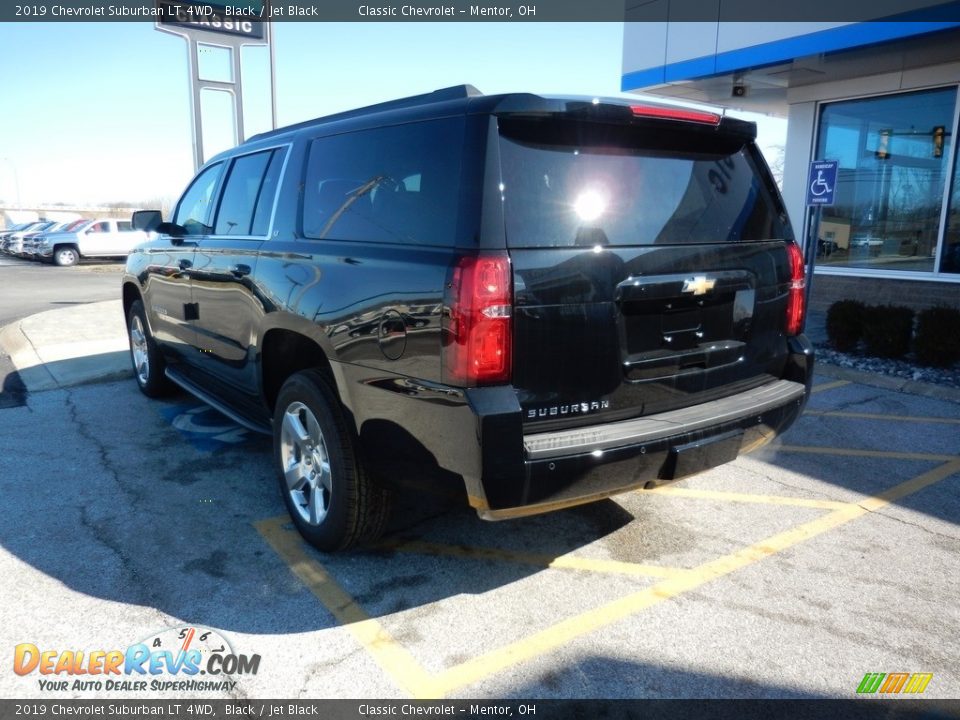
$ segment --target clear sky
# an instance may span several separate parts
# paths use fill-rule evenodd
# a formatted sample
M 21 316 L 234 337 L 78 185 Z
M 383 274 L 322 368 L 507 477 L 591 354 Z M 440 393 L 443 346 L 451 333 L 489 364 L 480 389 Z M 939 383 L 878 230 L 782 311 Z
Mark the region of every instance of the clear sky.
M 18 189 L 22 204 L 136 202 L 177 196 L 193 174 L 186 48 L 184 40 L 155 30 L 151 22 L 105 23 L 0 23 L 0 201 L 15 202 Z M 283 125 L 347 109 L 467 82 L 488 94 L 515 91 L 556 94 L 619 96 L 623 28 L 619 23 L 345 23 L 275 23 L 278 123 Z M 250 57 L 246 102 L 251 103 L 256 127 L 269 119 L 269 96 L 265 88 L 266 52 Z M 761 119 L 761 146 L 782 143 L 786 125 L 782 120 Z

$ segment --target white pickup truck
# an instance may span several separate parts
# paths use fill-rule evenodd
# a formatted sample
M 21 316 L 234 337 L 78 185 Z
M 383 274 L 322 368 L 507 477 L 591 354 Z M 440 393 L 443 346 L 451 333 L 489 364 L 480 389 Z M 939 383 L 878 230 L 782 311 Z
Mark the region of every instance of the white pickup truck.
M 36 256 L 40 259 L 54 262 L 61 266 L 76 265 L 81 258 L 126 257 L 135 246 L 147 240 L 147 233 L 133 229 L 129 220 L 99 219 L 88 222 L 73 232 L 63 233 L 54 233 L 46 236 L 38 243 Z

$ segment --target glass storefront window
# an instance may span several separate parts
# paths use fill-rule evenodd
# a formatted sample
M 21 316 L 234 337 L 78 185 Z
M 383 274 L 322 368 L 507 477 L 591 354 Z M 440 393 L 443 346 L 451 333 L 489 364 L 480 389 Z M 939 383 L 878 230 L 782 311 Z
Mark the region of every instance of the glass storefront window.
M 835 205 L 823 208 L 818 235 L 818 266 L 933 272 L 937 253 L 945 182 L 949 179 L 951 132 L 957 97 L 956 87 L 825 104 L 822 109 L 816 158 L 839 160 Z M 954 241 L 960 244 L 960 215 L 951 213 Z M 960 208 L 960 196 L 954 181 L 955 207 Z M 940 268 L 945 271 L 948 252 L 944 252 Z
M 939 271 L 943 273 L 955 273 L 960 274 L 960 162 L 957 161 L 951 185 L 951 194 L 948 208 L 946 229 L 943 249 L 941 255 Z

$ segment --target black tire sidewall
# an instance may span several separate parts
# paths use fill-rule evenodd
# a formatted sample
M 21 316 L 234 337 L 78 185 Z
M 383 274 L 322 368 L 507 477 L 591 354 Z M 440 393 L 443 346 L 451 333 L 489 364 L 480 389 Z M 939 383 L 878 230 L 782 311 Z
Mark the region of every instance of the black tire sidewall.
M 148 397 L 155 398 L 167 394 L 169 385 L 163 373 L 165 365 L 163 358 L 150 332 L 142 300 L 136 300 L 130 306 L 127 317 L 127 328 L 128 342 L 135 380 L 141 392 Z M 146 384 L 141 381 L 134 364 L 133 353 L 133 345 L 130 330 L 134 315 L 139 318 L 142 326 L 147 348 L 149 370 Z
M 277 400 L 273 425 L 274 462 L 283 499 L 289 513 L 301 535 L 314 546 L 325 551 L 333 551 L 350 546 L 356 520 L 351 514 L 357 503 L 358 468 L 352 438 L 343 419 L 336 396 L 322 376 L 314 372 L 301 372 L 290 377 L 282 387 Z M 282 416 L 293 402 L 301 402 L 314 414 L 322 432 L 331 468 L 331 497 L 327 515 L 318 526 L 310 525 L 301 519 L 287 488 L 280 451 Z

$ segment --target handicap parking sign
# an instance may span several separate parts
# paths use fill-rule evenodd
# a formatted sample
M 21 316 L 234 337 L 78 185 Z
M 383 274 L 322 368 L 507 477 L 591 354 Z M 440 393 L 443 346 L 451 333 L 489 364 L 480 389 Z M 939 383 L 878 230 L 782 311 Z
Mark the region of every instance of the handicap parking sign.
M 838 161 L 811 161 L 807 185 L 807 197 L 806 202 L 807 206 L 828 205 L 833 205 L 834 201 L 838 168 Z

